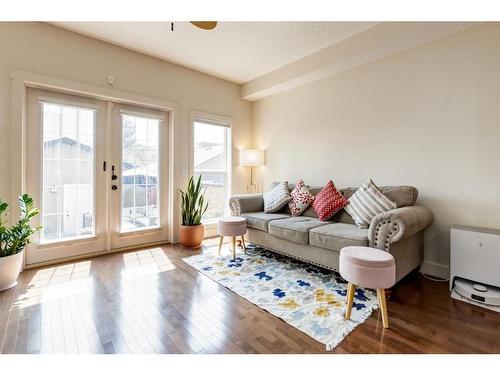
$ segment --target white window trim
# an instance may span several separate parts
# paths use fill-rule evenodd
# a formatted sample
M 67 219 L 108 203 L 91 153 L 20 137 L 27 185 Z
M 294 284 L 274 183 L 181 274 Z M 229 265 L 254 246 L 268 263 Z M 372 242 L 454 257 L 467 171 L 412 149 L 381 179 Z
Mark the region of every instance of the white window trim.
M 48 96 L 39 96 L 39 103 L 43 104 L 56 105 L 63 107 L 76 108 L 80 108 L 88 110 L 98 111 L 99 107 L 98 105 L 95 105 L 81 101 L 64 99 L 59 98 L 55 96 L 54 97 Z M 80 99 L 82 98 L 77 98 Z
M 196 120 L 217 126 L 220 126 L 229 128 L 231 132 L 231 136 L 227 143 L 227 165 L 226 169 L 227 183 L 225 195 L 228 200 L 231 195 L 232 189 L 232 175 L 233 163 L 232 159 L 233 149 L 233 118 L 231 117 L 193 110 L 190 110 L 190 128 L 189 126 L 190 133 L 189 137 L 190 141 L 189 150 L 190 148 L 189 159 L 189 176 L 194 175 L 194 123 Z M 217 220 L 204 223 L 206 231 L 205 232 L 205 237 L 216 235 L 216 226 Z M 225 207 L 224 215 L 229 215 L 229 207 Z

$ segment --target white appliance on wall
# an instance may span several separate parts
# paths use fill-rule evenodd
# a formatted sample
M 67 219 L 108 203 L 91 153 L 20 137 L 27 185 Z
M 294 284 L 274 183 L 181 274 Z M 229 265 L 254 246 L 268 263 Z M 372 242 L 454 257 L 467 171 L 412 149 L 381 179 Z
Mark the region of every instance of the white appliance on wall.
M 462 226 L 453 226 L 450 230 L 450 284 L 451 296 L 456 299 L 496 311 L 500 313 L 500 230 Z

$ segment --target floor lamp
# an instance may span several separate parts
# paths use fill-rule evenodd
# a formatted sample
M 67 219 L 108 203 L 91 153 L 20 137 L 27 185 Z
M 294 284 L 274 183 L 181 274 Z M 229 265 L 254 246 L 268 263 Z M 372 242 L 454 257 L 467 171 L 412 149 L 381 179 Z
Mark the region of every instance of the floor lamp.
M 245 149 L 240 151 L 240 166 L 250 167 L 250 183 L 247 187 L 247 193 L 255 193 L 257 189 L 253 181 L 253 167 L 260 166 L 264 165 L 264 151 L 256 149 Z

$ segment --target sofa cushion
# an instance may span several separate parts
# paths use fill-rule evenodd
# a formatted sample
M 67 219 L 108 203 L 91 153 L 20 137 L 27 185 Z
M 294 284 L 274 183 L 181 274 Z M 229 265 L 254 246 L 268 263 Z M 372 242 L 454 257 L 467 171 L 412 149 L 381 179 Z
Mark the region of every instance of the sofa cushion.
M 314 246 L 339 251 L 344 247 L 349 246 L 368 246 L 368 229 L 363 229 L 358 227 L 354 224 L 338 223 L 334 223 L 311 229 L 309 233 L 309 243 Z
M 378 188 L 390 199 L 396 203 L 398 208 L 403 207 L 411 206 L 415 205 L 418 197 L 418 189 L 412 186 L 383 186 Z M 328 220 L 331 221 L 353 224 L 355 223 L 351 216 L 343 209 Z M 339 189 L 340 193 L 348 200 L 358 188 L 354 187 L 346 187 L 348 188 Z M 302 216 L 313 217 L 318 217 L 311 205 L 302 214 Z M 321 191 L 322 187 L 313 187 L 306 185 L 311 193 L 315 196 Z M 291 214 L 287 204 L 280 212 Z M 276 186 L 280 182 L 272 182 L 272 187 Z M 289 189 L 293 189 L 294 185 L 289 183 Z
M 305 217 L 293 217 L 285 219 L 274 220 L 269 223 L 269 229 L 268 231 L 271 235 L 297 243 L 305 245 L 309 243 L 309 230 L 316 227 L 328 224 L 328 222 L 319 221 L 318 219 Z
M 418 197 L 418 189 L 412 186 L 383 186 L 378 188 L 384 193 L 385 197 L 386 196 L 397 204 L 397 208 L 411 206 L 415 205 Z M 348 200 L 359 188 L 349 187 L 339 190 L 343 195 Z M 314 194 L 313 190 L 310 188 L 311 193 Z
M 411 206 L 415 205 L 418 197 L 418 191 L 415 187 L 411 186 L 387 186 L 379 188 L 388 198 L 396 203 L 398 208 L 403 207 Z
M 289 218 L 291 216 L 287 214 L 277 213 L 270 213 L 270 214 L 263 212 L 248 212 L 240 215 L 246 219 L 247 227 L 260 230 L 266 232 L 268 231 L 268 224 L 273 220 Z

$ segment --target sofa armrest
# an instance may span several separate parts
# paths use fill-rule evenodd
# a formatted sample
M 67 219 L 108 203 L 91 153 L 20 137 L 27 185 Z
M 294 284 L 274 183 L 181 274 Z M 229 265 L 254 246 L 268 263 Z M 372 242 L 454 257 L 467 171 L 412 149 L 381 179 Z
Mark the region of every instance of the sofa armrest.
M 416 205 L 416 206 L 403 207 L 379 214 L 373 218 L 369 228 L 369 242 L 370 246 L 384 250 L 389 250 L 390 245 L 403 240 L 416 234 L 432 224 L 433 220 L 433 215 L 431 211 L 425 207 Z
M 264 202 L 262 194 L 242 194 L 240 195 L 235 195 L 230 198 L 229 203 L 230 208 L 233 215 L 239 216 L 243 213 L 248 212 L 259 212 L 264 210 Z

